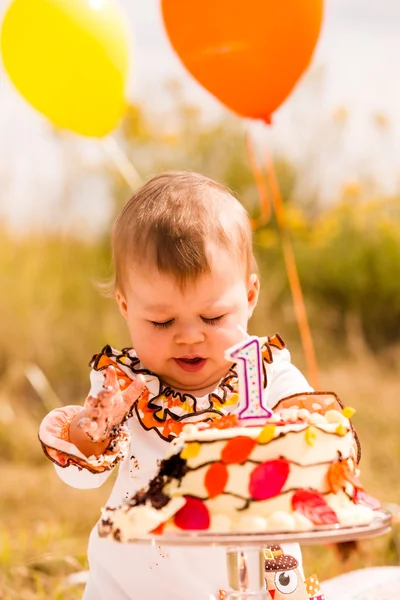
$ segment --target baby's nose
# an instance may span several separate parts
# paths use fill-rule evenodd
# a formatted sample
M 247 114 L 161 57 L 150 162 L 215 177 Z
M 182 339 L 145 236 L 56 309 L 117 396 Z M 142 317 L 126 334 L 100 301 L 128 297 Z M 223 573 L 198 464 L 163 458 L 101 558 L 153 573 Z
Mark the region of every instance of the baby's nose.
M 204 334 L 201 328 L 195 327 L 186 327 L 179 330 L 176 335 L 175 340 L 178 344 L 182 344 L 189 345 L 197 344 L 203 342 L 205 338 Z

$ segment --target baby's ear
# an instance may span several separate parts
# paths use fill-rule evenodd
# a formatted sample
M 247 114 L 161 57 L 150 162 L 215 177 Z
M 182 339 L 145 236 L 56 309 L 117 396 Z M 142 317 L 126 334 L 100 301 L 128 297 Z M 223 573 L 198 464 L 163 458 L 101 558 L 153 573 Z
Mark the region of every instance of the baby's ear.
M 253 273 L 249 278 L 249 282 L 247 294 L 248 302 L 248 317 L 251 317 L 256 306 L 258 301 L 260 288 L 260 282 L 257 274 Z
M 123 294 L 119 291 L 117 291 L 116 294 L 116 300 L 120 311 L 122 315 L 126 320 L 127 317 L 127 303 L 125 298 Z

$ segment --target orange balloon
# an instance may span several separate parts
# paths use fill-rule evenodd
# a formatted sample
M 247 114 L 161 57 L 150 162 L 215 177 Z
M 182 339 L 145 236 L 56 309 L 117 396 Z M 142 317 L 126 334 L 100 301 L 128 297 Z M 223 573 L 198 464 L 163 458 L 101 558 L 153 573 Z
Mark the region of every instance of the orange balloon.
M 172 45 L 187 69 L 203 86 L 228 107 L 240 115 L 270 122 L 271 115 L 288 96 L 309 64 L 320 32 L 323 10 L 323 0 L 195 0 L 184 2 L 180 0 L 162 0 L 162 9 L 165 26 Z

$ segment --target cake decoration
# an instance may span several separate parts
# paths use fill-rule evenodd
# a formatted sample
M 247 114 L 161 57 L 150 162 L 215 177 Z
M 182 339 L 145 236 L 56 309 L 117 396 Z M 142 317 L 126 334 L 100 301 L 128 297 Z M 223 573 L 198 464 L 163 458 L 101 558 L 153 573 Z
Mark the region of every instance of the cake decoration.
M 292 498 L 292 504 L 293 510 L 302 514 L 310 520 L 315 525 L 321 525 L 338 524 L 339 522 L 337 515 L 334 511 L 327 503 L 321 493 L 315 490 L 297 489 Z
M 278 495 L 281 491 L 288 478 L 290 467 L 289 463 L 284 459 L 276 459 L 278 460 L 268 461 L 263 463 L 254 468 L 254 470 L 250 473 L 249 490 L 251 497 L 255 500 L 265 500 Z
M 331 491 L 336 494 L 341 490 L 345 490 L 348 483 L 352 484 L 356 489 L 363 489 L 362 485 L 359 479 L 350 465 L 349 460 L 347 459 L 340 459 L 335 461 L 330 465 L 327 476 L 330 488 Z
M 197 498 L 187 496 L 185 497 L 186 503 L 175 515 L 174 522 L 177 527 L 183 530 L 205 530 L 209 528 L 210 524 L 210 517 L 209 512 L 205 504 Z
M 229 478 L 229 473 L 226 465 L 220 462 L 216 462 L 211 465 L 206 472 L 205 477 L 204 484 L 207 491 L 210 499 L 211 499 L 223 493 Z
M 264 427 L 259 435 L 256 441 L 260 444 L 266 444 L 272 440 L 274 438 L 276 429 L 276 425 L 274 424 L 269 424 Z
M 272 412 L 263 396 L 263 384 L 262 361 L 261 345 L 259 337 L 253 336 L 249 336 L 240 326 L 239 328 L 245 336 L 245 339 L 234 346 L 226 350 L 225 354 L 225 358 L 234 362 L 240 361 L 239 376 L 239 388 L 240 392 L 239 401 L 239 419 L 245 419 L 254 418 L 258 419 L 272 416 Z
M 371 496 L 365 492 L 365 490 L 359 488 L 355 488 L 352 499 L 356 505 L 363 505 L 374 510 L 378 510 L 381 508 L 381 504 L 379 500 Z
M 248 437 L 244 436 L 239 436 L 239 437 L 231 439 L 228 441 L 222 450 L 221 455 L 221 460 L 226 464 L 241 464 L 245 462 L 257 444 L 257 441 Z

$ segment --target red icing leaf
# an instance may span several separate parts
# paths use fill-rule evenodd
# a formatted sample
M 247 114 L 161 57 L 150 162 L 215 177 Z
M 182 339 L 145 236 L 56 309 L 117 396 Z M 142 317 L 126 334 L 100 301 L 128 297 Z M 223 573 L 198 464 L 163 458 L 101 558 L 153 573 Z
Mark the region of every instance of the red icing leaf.
M 350 466 L 347 460 L 339 460 L 334 462 L 330 465 L 327 477 L 328 477 L 328 481 L 331 491 L 336 494 L 341 490 L 345 489 L 347 483 L 351 483 L 355 488 L 362 489 L 362 485 L 358 478 L 353 471 Z
M 210 498 L 214 498 L 223 492 L 227 483 L 229 475 L 226 465 L 220 462 L 216 462 L 211 465 L 207 471 L 205 475 L 205 479 L 204 483 L 207 490 Z
M 257 441 L 251 438 L 244 436 L 239 436 L 228 441 L 221 453 L 221 460 L 226 464 L 232 464 L 236 463 L 241 464 L 245 462 L 254 448 L 257 444 Z
M 257 466 L 250 474 L 249 491 L 252 498 L 256 500 L 264 500 L 278 495 L 285 483 L 288 477 L 290 468 L 289 463 L 283 459 L 274 460 L 265 462 Z
M 174 521 L 175 525 L 181 529 L 186 530 L 204 530 L 209 528 L 210 524 L 210 516 L 207 508 L 201 499 L 185 496 L 186 504 L 175 514 Z
M 292 498 L 292 509 L 299 512 L 305 516 L 315 525 L 337 524 L 339 522 L 336 514 L 329 506 L 326 502 L 322 494 L 314 490 L 298 489 L 294 494 Z
M 356 488 L 352 499 L 355 504 L 367 506 L 373 510 L 378 510 L 381 508 L 381 504 L 378 499 L 371 496 L 364 491 Z

